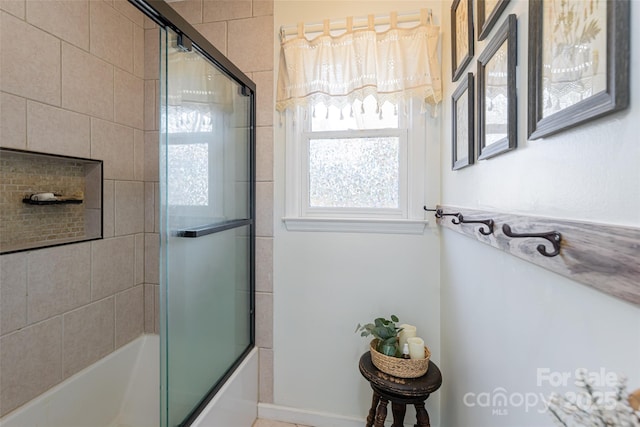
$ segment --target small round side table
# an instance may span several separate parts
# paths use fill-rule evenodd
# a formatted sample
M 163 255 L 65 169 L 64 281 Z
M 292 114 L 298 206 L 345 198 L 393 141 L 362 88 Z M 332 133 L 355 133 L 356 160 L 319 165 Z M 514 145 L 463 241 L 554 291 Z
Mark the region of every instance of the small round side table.
M 403 427 L 404 418 L 407 404 L 413 404 L 416 409 L 417 423 L 414 427 L 430 427 L 430 423 L 428 413 L 425 408 L 425 402 L 429 395 L 437 390 L 442 385 L 442 375 L 437 365 L 431 361 L 426 374 L 418 378 L 398 378 L 387 374 L 377 369 L 372 362 L 370 352 L 366 352 L 361 357 L 359 363 L 360 372 L 369 382 L 373 390 L 372 404 L 368 414 L 366 427 L 383 427 L 387 414 L 387 407 L 389 400 L 392 404 L 393 422 L 392 427 Z

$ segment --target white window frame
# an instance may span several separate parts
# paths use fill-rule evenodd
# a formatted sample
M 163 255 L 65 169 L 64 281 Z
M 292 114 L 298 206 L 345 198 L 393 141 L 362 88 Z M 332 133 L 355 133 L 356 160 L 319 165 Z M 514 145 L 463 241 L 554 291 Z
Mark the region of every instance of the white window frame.
M 422 110 L 419 99 L 405 102 L 406 106 L 398 106 L 399 124 L 397 129 L 356 130 L 340 131 L 323 131 L 311 132 L 311 107 L 297 107 L 286 112 L 285 121 L 285 217 L 282 219 L 288 231 L 321 231 L 414 234 L 422 234 L 428 223 L 424 218 L 425 183 L 427 122 L 426 114 Z M 400 137 L 400 188 L 399 209 L 375 209 L 309 208 L 308 155 L 309 140 L 325 137 L 336 138 L 341 137 L 378 136 L 380 135 Z

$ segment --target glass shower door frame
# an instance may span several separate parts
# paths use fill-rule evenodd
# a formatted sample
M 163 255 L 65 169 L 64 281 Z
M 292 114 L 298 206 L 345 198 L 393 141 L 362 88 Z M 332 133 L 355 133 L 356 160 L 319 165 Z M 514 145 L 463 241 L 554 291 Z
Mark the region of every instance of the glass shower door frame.
M 249 311 L 250 339 L 249 344 L 221 378 L 211 388 L 207 394 L 179 426 L 188 426 L 193 422 L 255 346 L 255 196 L 256 192 L 255 183 L 255 120 L 256 116 L 255 95 L 256 88 L 254 83 L 167 4 L 161 0 L 128 0 L 159 25 L 162 29 L 171 30 L 178 35 L 178 44 L 186 51 L 195 50 L 241 87 L 242 94 L 249 97 L 249 211 L 248 220 L 229 221 L 212 227 L 188 230 L 182 237 L 194 237 L 236 228 L 242 225 L 248 226 L 249 232 Z M 161 426 L 166 427 L 168 418 L 167 413 L 167 389 L 162 389 L 160 393 L 161 405 Z M 167 295 L 161 289 L 160 302 L 166 314 L 168 306 Z M 167 340 L 161 338 L 161 353 L 165 358 L 168 353 Z M 161 212 L 161 227 L 167 227 L 167 216 Z M 161 363 L 161 375 L 167 378 L 166 363 Z M 161 267 L 161 284 L 163 277 L 167 277 L 166 265 Z M 166 73 L 167 69 L 166 59 L 161 59 L 162 72 Z M 162 40 L 166 42 L 166 31 L 161 30 Z M 161 95 L 166 95 L 166 87 L 161 88 Z M 161 129 L 160 136 L 164 136 Z

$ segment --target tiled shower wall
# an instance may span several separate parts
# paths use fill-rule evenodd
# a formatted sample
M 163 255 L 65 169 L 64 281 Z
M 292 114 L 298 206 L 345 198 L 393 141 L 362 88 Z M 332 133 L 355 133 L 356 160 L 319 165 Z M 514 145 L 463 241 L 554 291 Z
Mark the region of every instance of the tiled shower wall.
M 259 348 L 259 395 L 260 402 L 273 403 L 273 197 L 273 121 L 274 117 L 273 56 L 274 25 L 273 20 L 273 0 L 182 0 L 168 3 L 257 84 L 257 130 L 256 134 L 257 154 L 256 259 L 256 344 Z
M 0 256 L 0 416 L 38 395 L 144 332 L 158 332 L 158 47 L 158 29 L 124 0 L 0 0 L 1 17 L 0 146 L 104 160 L 104 240 Z M 256 266 L 257 344 L 260 349 L 260 401 L 273 402 L 272 302 L 273 192 L 273 0 L 186 0 L 169 3 L 257 83 L 257 262 Z
M 0 0 L 1 17 L 0 28 L 0 145 L 4 147 L 104 160 L 104 239 L 95 241 L 0 256 L 0 417 L 140 335 L 144 329 L 144 284 L 157 282 L 157 255 L 147 257 L 150 264 L 145 267 L 145 249 L 157 249 L 155 234 L 147 235 L 144 207 L 146 172 L 144 120 L 145 36 L 143 16 L 124 0 L 67 0 L 60 1 Z

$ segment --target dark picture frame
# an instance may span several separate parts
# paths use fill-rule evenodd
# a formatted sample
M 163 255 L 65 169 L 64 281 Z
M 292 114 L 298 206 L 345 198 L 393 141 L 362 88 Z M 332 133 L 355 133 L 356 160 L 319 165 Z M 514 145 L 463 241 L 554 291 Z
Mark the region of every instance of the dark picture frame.
M 579 39 L 572 44 L 561 45 L 553 42 L 553 34 L 544 33 L 544 18 L 546 0 L 529 1 L 529 43 L 528 138 L 533 139 L 550 136 L 627 107 L 629 103 L 630 23 L 630 0 L 621 0 L 600 2 L 606 9 L 606 19 L 598 19 L 592 9 L 587 9 L 582 13 L 572 14 L 578 22 L 572 25 L 579 32 Z M 555 61 L 573 57 L 566 49 L 581 49 L 580 62 L 573 60 L 574 74 L 560 78 L 551 73 L 545 75 L 544 68 L 550 69 Z M 572 94 L 582 100 L 568 99 L 562 90 L 570 84 L 575 88 Z M 547 16 L 557 16 L 561 25 L 565 15 L 548 13 Z M 600 53 L 598 47 L 605 47 L 606 53 Z M 545 58 L 552 58 L 551 62 L 545 62 Z M 603 68 L 602 57 L 607 62 Z M 562 54 L 550 54 L 564 50 Z M 557 28 L 557 24 L 549 27 Z M 568 66 L 563 64 L 565 71 Z
M 478 160 L 490 158 L 517 148 L 517 105 L 516 82 L 517 50 L 517 19 L 515 14 L 510 14 L 489 43 L 478 59 L 477 67 L 478 147 Z
M 451 38 L 452 72 L 452 81 L 457 81 L 471 61 L 474 55 L 473 7 L 472 0 L 454 0 L 451 9 Z
M 475 140 L 474 136 L 475 132 L 474 123 L 474 78 L 473 73 L 467 73 L 458 86 L 452 95 L 452 170 L 459 170 L 474 163 L 474 144 Z M 466 129 L 466 134 L 458 131 L 461 127 Z M 466 113 L 466 118 L 464 115 L 460 116 L 460 113 Z
M 497 22 L 500 16 L 506 7 L 510 0 L 496 0 L 492 1 L 484 0 L 477 0 L 478 30 L 478 40 L 480 41 L 485 39 L 489 34 Z M 493 3 L 493 8 L 487 9 L 488 5 Z

